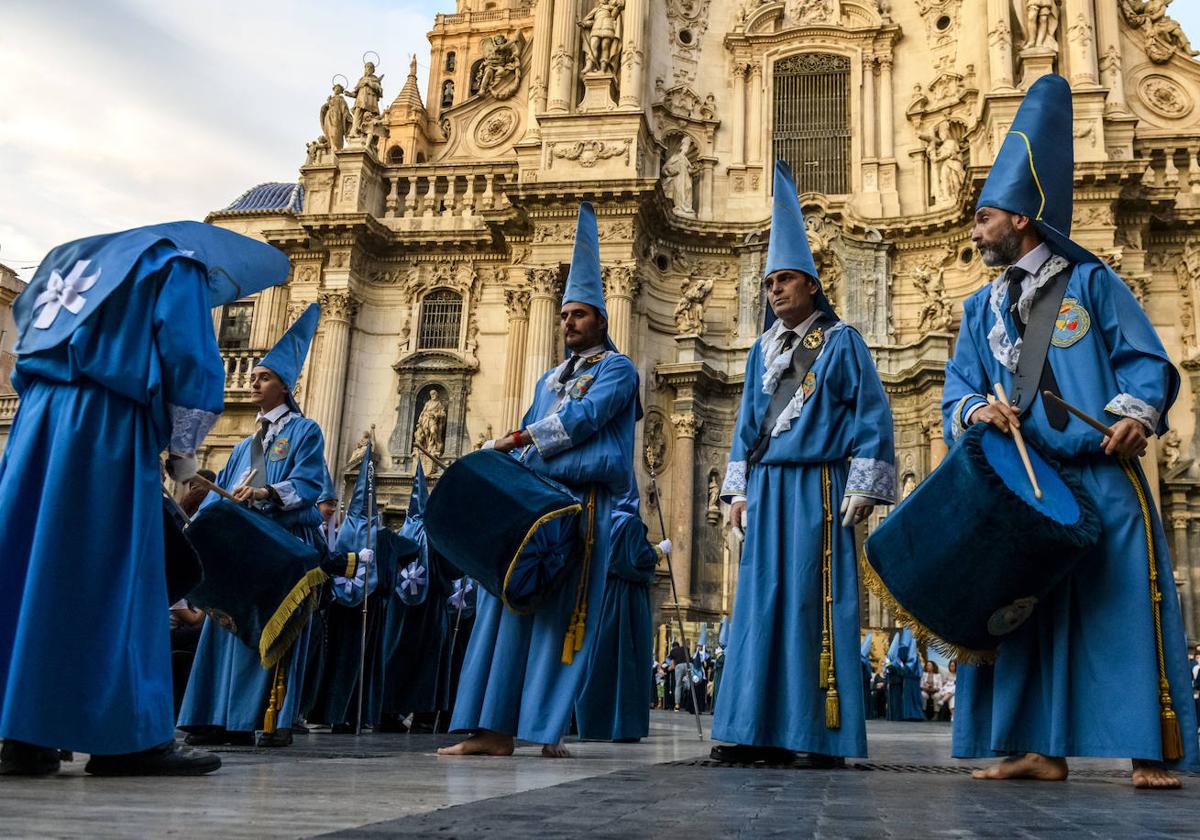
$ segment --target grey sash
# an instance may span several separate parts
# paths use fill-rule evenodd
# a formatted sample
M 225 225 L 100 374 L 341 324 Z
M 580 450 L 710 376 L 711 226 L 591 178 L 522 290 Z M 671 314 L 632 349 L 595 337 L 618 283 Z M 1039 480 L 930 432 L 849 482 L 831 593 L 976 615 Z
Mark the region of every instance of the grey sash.
M 770 401 L 748 459 L 750 465 L 756 464 L 765 454 L 770 444 L 772 431 L 779 417 L 800 388 L 804 379 L 814 363 L 825 343 L 824 333 L 838 321 L 822 313 L 817 318 L 793 352 L 791 366 L 781 377 Z M 822 337 L 819 342 L 809 340 L 816 333 Z M 743 387 L 753 387 L 752 383 L 746 383 Z
M 1033 301 L 1028 322 L 1022 337 L 1022 347 L 1013 381 L 1010 400 L 1020 415 L 1029 409 L 1039 396 L 1039 387 L 1047 387 L 1057 394 L 1058 389 L 1051 372 L 1049 383 L 1044 377 L 1049 346 L 1072 270 L 1069 266 L 1056 275 Z

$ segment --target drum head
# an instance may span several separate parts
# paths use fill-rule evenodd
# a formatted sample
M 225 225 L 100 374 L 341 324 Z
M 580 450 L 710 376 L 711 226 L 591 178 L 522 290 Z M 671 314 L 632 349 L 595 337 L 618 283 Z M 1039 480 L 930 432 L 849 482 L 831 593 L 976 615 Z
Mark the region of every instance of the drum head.
M 1042 499 L 1037 499 L 1013 438 L 988 425 L 980 441 L 984 455 L 1000 480 L 1019 498 L 1045 516 L 1064 525 L 1072 525 L 1078 522 L 1081 516 L 1081 509 L 1073 493 L 1060 476 L 1034 448 L 1027 447 L 1028 455 L 1042 493 Z

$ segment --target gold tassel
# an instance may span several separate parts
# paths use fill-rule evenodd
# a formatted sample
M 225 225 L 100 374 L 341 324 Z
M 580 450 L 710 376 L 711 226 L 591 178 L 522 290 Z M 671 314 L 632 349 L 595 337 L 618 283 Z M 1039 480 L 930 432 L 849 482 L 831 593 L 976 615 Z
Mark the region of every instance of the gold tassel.
M 561 660 L 562 664 L 567 665 L 573 664 L 574 654 L 576 649 L 574 641 L 575 633 L 575 625 L 573 622 L 568 624 L 568 628 L 564 640 Z
M 596 492 L 594 487 L 590 493 L 587 505 L 587 532 L 574 611 L 568 623 L 563 645 L 562 664 L 567 665 L 573 664 L 574 654 L 582 649 L 586 633 L 587 601 L 590 572 L 595 530 L 595 500 Z
M 1184 750 L 1179 722 L 1173 710 L 1169 704 L 1162 708 L 1160 721 L 1161 727 L 1162 751 L 1164 761 L 1174 761 L 1183 758 Z
M 838 693 L 835 687 L 831 687 L 828 691 L 825 698 L 825 724 L 828 729 L 840 729 L 840 702 Z
M 264 715 L 263 732 L 268 734 L 276 732 L 278 713 L 283 706 L 284 676 L 281 672 L 282 664 L 277 664 L 273 675 L 267 708 Z
M 828 647 L 828 637 L 823 635 L 822 650 L 820 655 L 819 664 L 819 688 L 824 689 L 829 688 L 829 677 L 830 673 L 831 659 Z
M 586 633 L 586 619 L 587 613 L 586 606 L 579 612 L 575 630 L 575 639 L 574 650 L 578 651 L 582 649 Z

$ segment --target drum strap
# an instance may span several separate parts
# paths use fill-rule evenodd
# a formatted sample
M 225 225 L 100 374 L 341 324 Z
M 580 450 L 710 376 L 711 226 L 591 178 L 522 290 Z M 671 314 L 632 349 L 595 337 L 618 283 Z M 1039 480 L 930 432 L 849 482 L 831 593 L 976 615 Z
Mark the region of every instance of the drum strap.
M 1031 306 L 1029 320 L 1022 333 L 1022 346 L 1012 386 L 1011 401 L 1021 414 L 1030 409 L 1043 389 L 1059 394 L 1057 383 L 1047 359 L 1049 347 L 1071 272 L 1070 265 L 1058 273 L 1035 298 Z M 1060 430 L 1066 427 L 1067 420 L 1066 412 L 1058 406 L 1045 403 L 1044 408 L 1052 426 Z M 1015 317 L 1020 327 L 1019 312 Z
M 248 485 L 257 488 L 265 487 L 267 474 L 264 448 L 266 432 L 270 425 L 270 421 L 263 419 L 260 427 L 253 437 L 250 448 L 250 464 L 254 472 Z
M 752 466 L 763 458 L 770 444 L 772 431 L 778 419 L 798 391 L 824 345 L 824 333 L 838 321 L 824 314 L 820 314 L 793 352 L 791 366 L 780 378 L 768 406 L 747 462 Z

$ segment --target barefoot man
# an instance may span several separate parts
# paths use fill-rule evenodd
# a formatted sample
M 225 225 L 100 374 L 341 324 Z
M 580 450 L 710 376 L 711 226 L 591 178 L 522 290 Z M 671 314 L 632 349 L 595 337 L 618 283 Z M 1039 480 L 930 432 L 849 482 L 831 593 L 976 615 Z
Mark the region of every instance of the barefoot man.
M 637 371 L 630 360 L 617 352 L 608 335 L 598 255 L 598 233 L 594 208 L 586 203 L 580 207 L 574 252 L 561 311 L 562 333 L 570 358 L 541 377 L 521 427 L 493 443 L 496 450 L 512 452 L 536 472 L 554 478 L 583 500 L 595 489 L 595 535 L 587 584 L 586 621 L 582 646 L 571 655 L 563 648 L 578 588 L 572 582 L 534 615 L 520 615 L 505 608 L 499 599 L 481 590 L 478 595 L 477 614 L 460 680 L 450 729 L 473 733 L 467 740 L 438 752 L 442 755 L 512 755 L 516 738 L 542 745 L 545 757 L 566 757 L 562 743 L 598 633 L 611 547 L 611 523 L 614 501 L 626 493 L 633 468 L 634 425 L 640 414 Z
M 1196 723 L 1184 651 L 1185 639 L 1164 532 L 1137 460 L 1147 449 L 1147 436 L 1167 431 L 1166 416 L 1181 382 L 1148 318 L 1129 290 L 1110 268 L 1071 239 L 1073 169 L 1071 92 L 1066 80 L 1052 74 L 1038 80 L 1027 93 L 979 197 L 972 237 L 986 265 L 1005 269 L 993 282 L 966 299 L 956 351 L 946 370 L 943 412 L 947 439 L 957 438 L 972 423 L 990 423 L 1005 432 L 1018 425 L 1025 437 L 1075 476 L 1096 501 L 1103 521 L 1103 540 L 1093 556 L 1037 606 L 1031 618 L 1001 642 L 994 666 L 960 668 L 953 726 L 953 754 L 957 757 L 1005 756 L 1001 763 L 974 774 L 976 778 L 1062 780 L 1068 775 L 1067 756 L 1130 758 L 1136 788 L 1176 788 L 1180 783 L 1168 768 L 1197 769 Z M 1104 436 L 1039 395 L 1046 389 L 1112 427 L 1112 436 Z M 999 382 L 1016 405 L 987 403 L 985 395 Z

